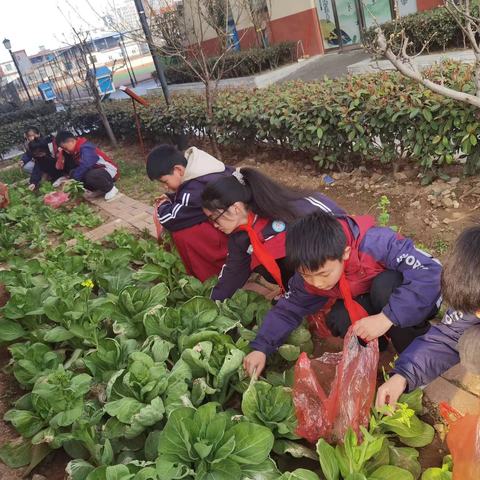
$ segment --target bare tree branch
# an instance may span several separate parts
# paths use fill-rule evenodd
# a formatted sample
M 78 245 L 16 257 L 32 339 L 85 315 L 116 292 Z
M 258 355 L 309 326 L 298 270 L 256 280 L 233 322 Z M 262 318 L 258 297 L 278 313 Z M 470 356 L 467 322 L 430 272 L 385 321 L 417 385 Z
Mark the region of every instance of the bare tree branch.
M 480 107 L 480 97 L 478 96 L 458 91 L 454 89 L 440 85 L 426 78 L 413 63 L 405 60 L 405 58 L 399 58 L 392 50 L 388 44 L 382 29 L 378 27 L 376 30 L 377 37 L 376 39 L 377 45 L 380 51 L 395 67 L 400 73 L 409 78 L 416 81 L 432 91 L 445 97 L 450 98 L 472 105 L 476 107 Z

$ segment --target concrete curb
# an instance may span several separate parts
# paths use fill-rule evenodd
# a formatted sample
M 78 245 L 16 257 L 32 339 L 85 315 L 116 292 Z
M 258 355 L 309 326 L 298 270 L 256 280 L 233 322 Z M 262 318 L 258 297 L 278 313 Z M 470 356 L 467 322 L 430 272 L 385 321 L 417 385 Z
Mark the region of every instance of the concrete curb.
M 293 73 L 316 61 L 320 55 L 317 55 L 279 68 L 256 75 L 222 80 L 219 83 L 219 89 L 238 88 L 265 88 L 284 79 Z M 204 85 L 200 82 L 194 82 L 190 83 L 169 85 L 170 92 L 199 91 L 204 91 Z M 146 95 L 153 95 L 162 94 L 161 87 L 146 88 Z
M 462 50 L 460 51 L 452 51 L 420 56 L 413 59 L 414 64 L 418 66 L 422 70 L 445 60 L 454 60 L 463 63 L 473 63 L 475 58 L 472 50 Z M 374 60 L 370 58 L 348 66 L 347 68 L 347 72 L 354 75 L 361 74 L 365 74 L 388 70 L 396 70 L 389 60 Z

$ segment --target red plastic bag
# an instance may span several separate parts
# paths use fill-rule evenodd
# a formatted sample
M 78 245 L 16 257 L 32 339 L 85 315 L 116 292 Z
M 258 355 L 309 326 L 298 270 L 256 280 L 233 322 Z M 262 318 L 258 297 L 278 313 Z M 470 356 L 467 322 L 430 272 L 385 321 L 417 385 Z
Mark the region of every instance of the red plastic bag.
M 158 208 L 163 203 L 159 200 L 157 201 L 156 201 L 154 205 L 153 218 L 154 225 L 156 230 L 157 240 L 158 243 L 161 244 L 163 243 L 163 235 L 164 231 L 163 227 L 160 222 L 158 214 Z
M 350 326 L 345 337 L 342 353 L 326 353 L 321 357 L 311 361 L 304 352 L 296 362 L 293 396 L 298 424 L 296 433 L 312 443 L 316 442 L 320 437 L 330 442 L 342 441 L 349 427 L 359 434 L 361 425 L 367 427 L 370 417 L 370 408 L 374 400 L 379 353 L 377 340 L 368 343 L 365 347 L 361 345 Z M 352 323 L 369 315 L 361 306 L 353 300 L 346 280 L 343 275 L 340 281 L 340 289 Z
M 475 415 L 467 414 L 463 416 L 462 414 L 446 403 L 440 403 L 440 410 L 441 414 L 450 427 L 446 437 L 447 445 L 452 456 L 453 464 L 453 480 L 478 480 L 480 473 L 480 415 Z
M 8 186 L 0 181 L 0 208 L 6 208 L 9 204 L 9 199 Z
M 324 307 L 319 311 L 314 314 L 310 315 L 306 317 L 307 322 L 310 332 L 320 338 L 327 338 L 333 336 L 326 324 L 326 317 L 330 311 L 335 302 L 335 299 L 329 299 Z
M 59 191 L 54 191 L 56 192 L 52 192 L 45 195 L 43 200 L 44 204 L 52 207 L 53 208 L 58 208 L 69 200 L 69 194 L 65 192 Z

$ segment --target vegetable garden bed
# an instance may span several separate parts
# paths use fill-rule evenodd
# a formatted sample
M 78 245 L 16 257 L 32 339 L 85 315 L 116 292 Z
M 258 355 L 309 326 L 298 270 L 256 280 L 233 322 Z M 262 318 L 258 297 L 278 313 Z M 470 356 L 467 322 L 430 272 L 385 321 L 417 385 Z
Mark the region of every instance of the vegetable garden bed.
M 4 416 L 20 436 L 0 447 L 0 460 L 12 467 L 30 470 L 54 451 L 63 448 L 72 459 L 67 467 L 68 478 L 75 480 L 157 480 L 192 479 L 227 480 L 320 479 L 382 479 L 409 480 L 421 476 L 417 449 L 432 442 L 433 428 L 416 417 L 421 411 L 421 392 L 403 398 L 406 403 L 390 416 L 373 411 L 370 427 L 363 431 L 363 443 L 350 431 L 341 446 L 333 447 L 322 441 L 311 447 L 295 435 L 296 421 L 291 393 L 293 363 L 301 351 L 313 351 L 312 337 L 304 325 L 295 331 L 271 362 L 265 380 L 247 381 L 241 367 L 248 345 L 270 304 L 253 292 L 239 291 L 233 298 L 222 303 L 208 299 L 213 280 L 203 284 L 186 274 L 176 253 L 161 248 L 151 239 L 140 238 L 118 230 L 101 243 L 87 240 L 75 228 L 94 225 L 92 210 L 81 204 L 68 211 L 49 209 L 32 193 L 21 187 L 11 190 L 12 204 L 1 213 L 0 258 L 8 267 L 0 272 L 0 280 L 7 288 L 9 299 L 0 310 L 0 342 L 8 346 L 11 358 L 7 367 L 24 393 Z M 288 469 L 300 458 L 310 460 L 292 473 L 279 471 Z M 444 472 L 429 472 L 427 479 L 441 479 Z M 77 243 L 69 248 L 64 241 L 74 237 Z

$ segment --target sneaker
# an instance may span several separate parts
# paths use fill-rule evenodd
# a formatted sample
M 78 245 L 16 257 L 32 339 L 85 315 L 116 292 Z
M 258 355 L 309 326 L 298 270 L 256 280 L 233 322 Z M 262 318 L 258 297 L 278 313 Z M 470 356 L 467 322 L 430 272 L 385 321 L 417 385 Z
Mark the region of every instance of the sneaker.
M 106 202 L 113 200 L 119 192 L 119 191 L 114 185 L 111 190 L 105 194 L 104 198 Z
M 52 184 L 53 187 L 56 188 L 63 184 L 64 183 L 68 180 L 68 177 L 63 176 L 59 178 L 54 182 Z

